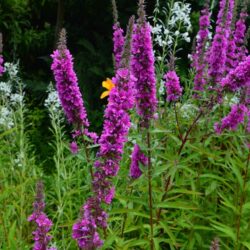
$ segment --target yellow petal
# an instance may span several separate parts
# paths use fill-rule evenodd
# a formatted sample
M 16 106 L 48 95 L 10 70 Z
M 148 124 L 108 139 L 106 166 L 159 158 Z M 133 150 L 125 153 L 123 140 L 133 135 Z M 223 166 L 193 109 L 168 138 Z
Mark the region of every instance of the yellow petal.
M 110 92 L 109 90 L 107 91 L 105 91 L 101 94 L 100 99 L 102 99 L 108 96 Z
M 112 79 L 107 78 L 107 80 L 102 82 L 102 86 L 107 89 L 110 90 L 114 87 L 114 85 L 112 81 L 110 80 Z

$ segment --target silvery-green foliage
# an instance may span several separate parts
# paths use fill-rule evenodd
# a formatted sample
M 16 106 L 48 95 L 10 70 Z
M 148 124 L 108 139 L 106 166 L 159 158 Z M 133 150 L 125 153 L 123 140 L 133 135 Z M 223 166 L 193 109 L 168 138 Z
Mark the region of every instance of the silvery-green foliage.
M 18 63 L 9 63 L 7 61 L 4 65 L 5 70 L 4 70 L 8 80 L 0 82 L 0 129 L 3 130 L 7 128 L 8 129 L 12 128 L 14 125 L 15 113 L 24 103 L 24 99 L 23 84 L 18 76 Z

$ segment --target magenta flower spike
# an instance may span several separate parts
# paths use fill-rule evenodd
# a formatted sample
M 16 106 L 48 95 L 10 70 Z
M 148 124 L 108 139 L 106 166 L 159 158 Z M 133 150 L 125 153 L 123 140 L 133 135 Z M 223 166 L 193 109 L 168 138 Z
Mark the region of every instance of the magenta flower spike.
M 35 244 L 34 245 L 33 250 L 56 250 L 56 248 L 49 248 L 47 247 L 52 237 L 48 234 L 52 226 L 52 222 L 47 216 L 44 212 L 45 205 L 44 201 L 43 188 L 43 184 L 40 180 L 37 184 L 36 189 L 36 199 L 33 205 L 34 207 L 34 212 L 29 216 L 28 221 L 33 221 L 35 222 L 37 226 L 36 230 L 32 233 L 34 237 Z
M 54 76 L 56 82 L 56 86 L 59 96 L 61 104 L 64 110 L 66 116 L 69 122 L 75 125 L 79 128 L 83 127 L 88 129 L 89 124 L 81 93 L 78 84 L 78 80 L 73 68 L 73 58 L 66 46 L 66 33 L 65 29 L 62 29 L 59 42 L 58 49 L 54 51 L 52 55 L 53 62 L 51 66 Z
M 208 73 L 214 85 L 218 84 L 224 75 L 226 66 L 226 60 L 227 54 L 228 42 L 230 31 L 230 27 L 232 19 L 233 13 L 234 4 L 234 0 L 220 0 L 220 8 L 216 24 L 216 28 L 214 37 L 208 54 L 207 54 L 209 66 Z
M 242 104 L 234 104 L 236 105 L 232 105 L 230 113 L 227 116 L 222 119 L 221 123 L 215 123 L 214 128 L 217 134 L 221 134 L 223 130 L 227 129 L 232 130 L 236 130 L 239 124 L 240 124 L 244 122 L 245 113 L 246 114 L 248 110 L 246 106 Z
M 204 75 L 206 74 L 205 69 L 206 69 L 207 61 L 205 57 L 206 49 L 206 43 L 208 42 L 209 34 L 210 18 L 209 7 L 207 6 L 201 11 L 201 15 L 199 21 L 199 27 L 200 27 L 199 31 L 197 35 L 196 49 L 194 54 L 192 56 L 193 61 L 192 64 L 196 71 L 196 74 L 194 80 L 194 90 L 197 91 L 202 91 L 205 84 L 207 83 L 206 78 L 208 76 Z
M 123 50 L 125 39 L 123 34 L 124 32 L 122 28 L 120 27 L 119 22 L 118 22 L 113 25 L 113 39 L 114 49 L 113 53 L 114 53 L 115 64 L 115 68 L 116 70 L 120 68 L 121 64 L 122 54 L 123 54 Z
M 130 170 L 130 174 L 129 174 L 131 178 L 136 179 L 140 177 L 142 173 L 141 168 L 140 170 L 139 163 L 140 163 L 145 166 L 149 165 L 148 164 L 148 160 L 147 156 L 146 156 L 142 153 L 140 148 L 138 144 L 135 144 L 132 154 L 131 161 Z
M 132 37 L 132 48 L 131 69 L 132 73 L 136 79 L 135 84 L 135 100 L 136 104 L 137 112 L 141 119 L 141 127 L 148 127 L 151 119 L 155 117 L 155 113 L 157 108 L 156 87 L 156 81 L 154 63 L 154 57 L 152 43 L 151 33 L 151 29 L 150 25 L 146 20 L 144 8 L 143 1 L 141 0 L 139 4 L 139 9 L 138 13 L 139 17 L 134 27 L 134 31 Z
M 221 84 L 222 87 L 231 91 L 235 91 L 241 88 L 250 86 L 250 56 L 248 56 L 243 62 L 239 63 L 239 65 L 234 69 L 232 69 L 226 77 L 222 79 Z
M 167 101 L 172 102 L 172 101 L 176 101 L 181 97 L 182 93 L 182 89 L 180 85 L 180 81 L 178 76 L 177 76 L 176 72 L 172 70 L 173 71 L 169 71 L 165 74 L 164 79 L 167 81 L 165 82 L 167 97 Z

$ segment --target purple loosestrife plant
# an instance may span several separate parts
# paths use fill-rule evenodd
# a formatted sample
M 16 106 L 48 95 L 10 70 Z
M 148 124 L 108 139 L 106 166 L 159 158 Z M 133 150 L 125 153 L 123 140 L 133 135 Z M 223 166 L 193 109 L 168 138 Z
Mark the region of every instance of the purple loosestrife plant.
M 193 61 L 192 65 L 195 69 L 196 70 L 196 74 L 194 80 L 194 90 L 197 91 L 202 91 L 203 87 L 206 83 L 205 75 L 205 71 L 207 64 L 205 56 L 204 57 L 206 50 L 206 45 L 208 41 L 209 37 L 210 16 L 209 9 L 208 5 L 201 11 L 201 15 L 199 20 L 199 24 L 200 28 L 198 33 L 197 36 L 197 41 L 196 50 L 192 57 Z
M 66 46 L 66 33 L 65 28 L 61 30 L 58 48 L 59 49 L 55 50 L 51 56 L 53 60 L 51 67 L 53 72 L 56 83 L 56 87 L 59 95 L 60 101 L 69 122 L 77 126 L 77 128 L 88 128 L 89 124 L 81 93 L 78 84 L 78 80 L 73 68 L 73 58 Z
M 148 158 L 144 155 L 140 148 L 138 144 L 135 144 L 132 154 L 131 160 L 130 171 L 130 177 L 134 179 L 136 179 L 140 177 L 142 173 L 141 169 L 140 171 L 139 163 L 140 163 L 145 166 L 147 166 L 148 162 Z
M 33 221 L 36 223 L 37 227 L 35 231 L 33 232 L 35 244 L 34 245 L 33 250 L 57 250 L 54 248 L 49 248 L 47 247 L 52 237 L 48 234 L 52 226 L 52 222 L 47 216 L 44 212 L 45 205 L 44 201 L 43 188 L 43 184 L 40 180 L 37 184 L 36 189 L 36 199 L 33 205 L 34 209 L 34 212 L 29 216 L 28 221 Z
M 238 125 L 244 122 L 244 117 L 248 110 L 246 106 L 243 104 L 234 104 L 236 105 L 232 105 L 230 113 L 227 116 L 223 118 L 220 124 L 219 123 L 215 123 L 214 127 L 217 134 L 221 134 L 224 129 L 235 130 L 237 129 Z
M 151 32 L 151 28 L 150 24 L 146 20 L 145 13 L 143 4 L 141 4 L 138 13 L 139 17 L 134 27 L 134 31 L 132 37 L 132 52 L 131 67 L 132 73 L 136 79 L 135 84 L 135 97 L 137 112 L 141 119 L 141 127 L 149 127 L 150 119 L 154 118 L 157 107 L 156 88 L 156 81 L 154 63 L 154 56 L 152 44 Z
M 165 74 L 164 78 L 166 81 L 165 85 L 166 87 L 167 97 L 167 101 L 171 102 L 176 101 L 181 97 L 182 93 L 182 87 L 181 89 L 179 78 L 174 70 L 171 70 Z
M 97 159 L 95 163 L 95 169 L 94 178 L 92 183 L 93 195 L 88 199 L 83 207 L 82 217 L 73 225 L 73 232 L 72 237 L 76 239 L 80 248 L 90 250 L 100 247 L 103 243 L 97 230 L 99 228 L 106 230 L 107 224 L 107 214 L 101 207 L 102 203 L 110 204 L 114 196 L 115 190 L 110 179 L 117 174 L 122 156 L 124 144 L 125 144 L 130 126 L 130 118 L 128 112 L 134 105 L 134 97 L 133 92 L 134 78 L 130 72 L 128 65 L 128 60 L 121 60 L 121 67 L 116 71 L 116 75 L 111 79 L 115 86 L 115 87 L 111 89 L 109 96 L 108 103 L 104 116 L 104 124 L 102 134 L 99 140 L 100 149 L 97 154 Z M 125 55 L 129 57 L 130 45 L 130 34 L 132 33 L 133 19 L 130 19 L 130 24 L 127 33 L 127 40 L 124 47 L 123 58 Z

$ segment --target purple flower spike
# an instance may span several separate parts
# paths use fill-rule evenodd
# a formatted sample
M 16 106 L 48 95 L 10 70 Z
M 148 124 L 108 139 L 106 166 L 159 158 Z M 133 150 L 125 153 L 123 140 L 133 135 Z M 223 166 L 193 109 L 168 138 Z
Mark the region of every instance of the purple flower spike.
M 78 80 L 73 68 L 73 58 L 66 46 L 66 32 L 63 28 L 60 35 L 60 39 L 58 49 L 54 51 L 54 52 L 51 56 L 53 60 L 51 67 L 52 71 L 53 71 L 56 83 L 56 87 L 58 92 L 61 103 L 67 118 L 70 123 L 77 125 L 78 128 L 84 126 L 85 128 L 89 126 L 89 124 L 81 93 L 78 84 Z
M 113 25 L 113 37 L 114 49 L 115 67 L 116 70 L 120 68 L 121 64 L 122 54 L 123 54 L 123 50 L 125 39 L 123 34 L 124 32 L 122 28 L 120 28 L 120 26 L 118 22 Z
M 230 112 L 227 116 L 223 118 L 220 124 L 219 123 L 215 123 L 214 127 L 217 134 L 221 134 L 224 129 L 235 130 L 237 129 L 238 125 L 244 122 L 244 117 L 247 112 L 248 111 L 246 106 L 242 104 L 236 104 L 231 107 L 231 111 Z
M 175 71 L 170 71 L 166 73 L 164 77 L 166 81 L 165 86 L 166 84 L 167 99 L 169 102 L 173 101 L 177 101 L 181 96 L 182 94 L 182 89 L 180 85 L 179 77 L 177 75 Z
M 36 200 L 33 205 L 34 209 L 34 212 L 29 216 L 28 221 L 33 221 L 35 222 L 37 226 L 36 230 L 32 233 L 34 237 L 35 244 L 34 245 L 33 250 L 51 250 L 55 249 L 56 250 L 55 248 L 47 248 L 48 244 L 52 237 L 48 234 L 52 226 L 52 222 L 43 211 L 45 207 L 43 191 L 43 183 L 39 181 L 37 184 L 36 191 Z
M 156 89 L 156 81 L 154 63 L 154 57 L 152 43 L 151 33 L 151 29 L 150 24 L 146 22 L 144 8 L 142 2 L 139 8 L 139 18 L 134 26 L 134 31 L 132 37 L 132 52 L 131 67 L 132 73 L 136 79 L 135 84 L 135 98 L 137 110 L 138 115 L 141 117 L 141 126 L 148 127 L 151 119 L 153 119 L 156 111 L 157 106 Z
M 211 79 L 215 85 L 219 83 L 225 72 L 226 68 L 225 69 L 227 55 L 228 41 L 230 33 L 230 27 L 232 19 L 233 13 L 234 4 L 234 0 L 221 0 L 220 3 L 220 9 L 217 20 L 216 25 L 216 29 L 212 44 L 208 54 L 207 54 L 209 65 L 208 73 Z
M 138 144 L 137 143 L 134 147 L 132 155 L 132 158 L 130 168 L 130 177 L 134 179 L 136 179 L 140 177 L 142 173 L 142 172 L 139 167 L 139 163 L 144 164 L 142 165 L 147 166 L 148 162 L 148 158 L 142 153 L 140 148 Z
M 221 86 L 226 89 L 228 89 L 232 91 L 235 91 L 243 87 L 249 87 L 250 85 L 250 56 L 249 56 L 244 60 L 246 61 L 241 62 L 235 69 L 231 70 L 227 76 L 221 81 Z
M 128 112 L 133 106 L 134 102 L 133 93 L 134 78 L 130 74 L 129 69 L 121 68 L 116 71 L 116 75 L 111 81 L 116 85 L 110 92 L 108 105 L 105 111 L 105 116 L 103 131 L 99 140 L 100 148 L 97 154 L 98 159 L 95 163 L 96 170 L 94 174 L 93 187 L 93 197 L 89 198 L 83 207 L 83 212 L 82 217 L 73 227 L 73 238 L 77 240 L 80 248 L 92 250 L 101 247 L 102 242 L 98 233 L 97 228 L 107 229 L 107 215 L 101 207 L 101 203 L 110 204 L 114 196 L 115 190 L 111 182 L 110 178 L 116 175 L 119 169 L 119 165 L 122 157 L 124 144 L 125 144 L 130 126 L 130 120 Z
M 194 90 L 198 91 L 202 91 L 203 90 L 203 86 L 206 84 L 205 75 L 206 64 L 207 64 L 205 56 L 204 57 L 206 50 L 206 44 L 208 40 L 209 33 L 210 19 L 210 15 L 208 5 L 206 8 L 201 11 L 201 14 L 199 22 L 200 29 L 197 36 L 197 41 L 196 50 L 192 57 L 193 61 L 192 65 L 195 69 L 196 70 L 196 74 L 194 80 Z

